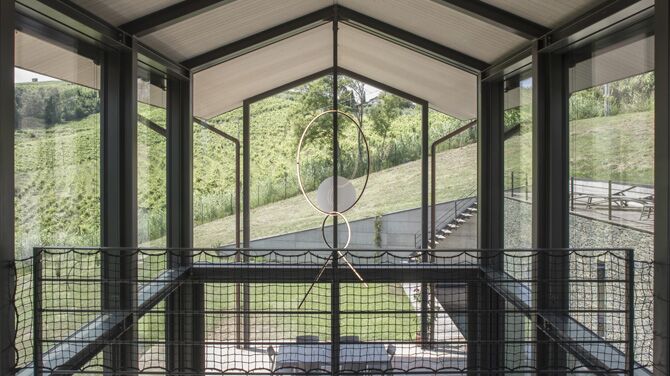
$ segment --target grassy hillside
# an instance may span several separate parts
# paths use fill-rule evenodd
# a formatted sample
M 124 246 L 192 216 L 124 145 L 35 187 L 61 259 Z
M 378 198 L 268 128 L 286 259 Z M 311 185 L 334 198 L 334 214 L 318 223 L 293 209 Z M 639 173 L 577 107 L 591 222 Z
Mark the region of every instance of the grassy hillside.
M 17 254 L 29 255 L 33 244 L 94 245 L 100 242 L 100 150 L 99 113 L 85 113 L 96 110 L 89 93 L 65 83 L 28 83 L 17 85 L 17 92 L 24 93 L 20 100 L 21 122 L 16 132 L 16 192 Z M 252 108 L 251 182 L 252 228 L 254 238 L 319 226 L 322 218 L 308 207 L 298 193 L 295 175 L 296 130 L 305 125 L 294 117 L 295 105 L 291 94 L 282 94 L 257 103 Z M 653 115 L 650 111 L 571 121 L 572 172 L 574 176 L 649 184 L 652 180 Z M 420 108 L 408 107 L 390 125 L 388 134 L 382 136 L 374 131 L 368 118 L 362 123 L 370 144 L 372 171 L 367 191 L 357 207 L 348 214 L 352 220 L 419 206 L 420 190 L 419 146 Z M 231 243 L 234 182 L 234 149 L 231 143 L 194 124 L 194 218 L 199 246 Z M 138 207 L 143 244 L 162 244 L 165 231 L 165 196 L 166 174 L 165 139 L 143 126 L 138 126 Z M 474 184 L 476 173 L 476 146 L 470 143 L 475 129 L 440 149 L 438 167 L 438 198 L 443 201 L 465 194 Z M 65 101 L 80 94 L 86 99 L 72 104 L 74 110 L 61 105 L 55 107 L 54 124 L 38 120 L 46 115 L 38 111 L 53 90 L 60 91 L 58 97 Z M 432 141 L 463 123 L 431 110 L 429 136 Z M 241 139 L 241 111 L 236 110 L 211 120 L 217 127 Z M 327 163 L 318 165 L 304 163 L 307 189 L 314 190 L 331 168 Z M 165 121 L 164 111 L 140 104 L 138 113 L 164 127 Z M 355 159 L 357 140 L 354 133 L 343 136 L 342 150 L 345 158 Z M 530 160 L 510 156 L 513 162 L 505 168 L 530 172 Z M 517 142 L 529 145 L 530 135 L 522 133 L 506 141 L 510 145 Z M 362 179 L 352 180 L 360 190 Z M 62 121 L 80 115 L 86 115 L 77 120 Z M 518 153 L 518 148 L 510 147 L 511 153 Z
M 653 113 L 643 112 L 571 121 L 573 147 L 576 151 L 572 172 L 574 176 L 639 183 L 650 183 L 653 175 L 650 154 L 653 150 Z M 371 174 L 367 189 L 363 198 L 347 215 L 348 219 L 354 220 L 413 207 L 420 207 L 420 161 L 414 161 Z M 295 196 L 278 202 L 252 209 L 251 216 L 252 238 L 258 238 L 320 226 L 323 217 L 307 204 L 302 196 Z M 436 184 L 438 201 L 448 201 L 468 194 L 476 182 L 476 145 L 470 144 L 463 147 L 452 149 L 438 153 Z M 213 247 L 231 243 L 234 238 L 234 218 L 230 216 L 197 226 L 193 232 L 198 246 Z M 531 161 L 518 155 L 523 145 L 530 145 L 532 133 L 520 133 L 506 140 L 507 160 L 514 161 L 505 170 L 531 172 Z M 356 187 L 362 186 L 362 178 L 352 181 Z M 610 145 L 619 145 L 616 149 Z M 309 192 L 312 198 L 315 192 Z

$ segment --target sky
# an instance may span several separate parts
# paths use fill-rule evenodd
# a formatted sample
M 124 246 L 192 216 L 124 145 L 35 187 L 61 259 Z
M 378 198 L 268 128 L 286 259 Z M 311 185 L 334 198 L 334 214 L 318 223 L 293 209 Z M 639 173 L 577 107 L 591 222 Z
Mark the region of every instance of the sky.
M 35 73 L 25 70 L 19 68 L 15 68 L 14 72 L 15 78 L 15 83 L 31 82 L 33 78 L 37 78 L 39 82 L 46 81 L 58 81 L 57 79 L 47 76 Z

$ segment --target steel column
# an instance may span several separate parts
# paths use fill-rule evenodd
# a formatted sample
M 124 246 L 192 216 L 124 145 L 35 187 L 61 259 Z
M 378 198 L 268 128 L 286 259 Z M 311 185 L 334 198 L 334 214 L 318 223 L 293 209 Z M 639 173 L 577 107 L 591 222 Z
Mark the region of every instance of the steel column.
M 14 127 L 15 120 L 14 75 L 14 42 L 15 16 L 14 1 L 8 0 L 0 0 L 0 265 L 2 269 L 0 273 L 0 304 L 0 315 L 3 319 L 0 325 L 0 374 L 10 374 L 14 372 L 16 357 L 14 338 L 15 334 L 15 318 L 16 314 L 12 300 L 12 292 L 15 288 L 13 262 L 15 258 L 14 251 Z
M 479 102 L 478 151 L 479 169 L 478 173 L 479 247 L 485 249 L 503 249 L 503 204 L 504 196 L 503 149 L 504 135 L 503 114 L 504 108 L 503 79 L 483 81 L 479 76 Z M 469 365 L 474 364 L 477 368 L 492 371 L 502 369 L 504 365 L 505 353 L 504 343 L 505 333 L 504 313 L 505 301 L 488 286 L 479 286 L 477 303 L 478 319 L 478 331 L 468 340 L 480 341 L 475 352 L 477 357 L 476 361 L 469 360 Z M 482 260 L 483 266 L 495 270 L 502 270 L 504 265 L 503 255 L 499 255 Z
M 491 81 L 480 81 L 480 96 L 478 138 L 479 145 L 478 149 L 479 159 L 478 184 L 479 195 L 478 210 L 480 214 L 479 225 L 479 247 L 486 249 L 502 249 L 503 243 L 503 213 L 504 185 L 503 144 L 504 140 L 503 127 L 503 79 Z
M 654 318 L 654 373 L 660 375 L 670 375 L 670 331 L 668 318 L 670 314 L 670 233 L 668 229 L 670 225 L 670 151 L 668 147 L 670 140 L 670 6 L 667 0 L 657 0 L 655 18 L 655 158 L 654 171 L 655 193 L 654 244 Z
M 246 249 L 250 249 L 250 107 L 251 103 L 246 100 L 243 103 L 243 125 L 242 148 L 242 187 L 243 229 L 243 237 L 242 246 Z M 242 308 L 244 313 L 243 318 L 243 338 L 246 347 L 250 338 L 250 319 L 248 314 L 250 306 L 250 295 L 249 284 L 246 283 L 242 285 Z M 248 255 L 244 254 L 243 261 L 248 262 Z
M 543 44 L 537 41 L 533 49 L 533 200 L 532 206 L 533 216 L 533 248 L 562 249 L 568 246 L 568 218 L 569 207 L 568 192 L 569 188 L 568 175 L 568 140 L 566 72 L 563 55 L 539 52 Z M 563 310 L 569 307 L 568 282 L 569 266 L 565 257 L 552 257 L 548 250 L 538 255 L 534 272 L 535 278 L 539 281 L 535 293 L 534 302 L 539 310 Z M 556 369 L 567 366 L 567 358 L 565 350 L 554 344 L 549 343 L 551 339 L 538 331 L 536 349 L 536 368 L 541 369 Z
M 119 247 L 137 247 L 137 151 L 136 147 L 137 103 L 137 49 L 133 42 L 132 49 L 106 53 L 103 69 L 102 102 L 102 180 L 102 246 Z M 108 282 L 103 284 L 101 296 L 103 309 L 131 311 L 135 309 L 137 303 L 136 288 L 121 281 L 137 279 L 137 258 L 134 252 L 120 250 L 114 253 L 103 253 L 101 265 L 103 278 Z M 138 368 L 137 321 L 134 319 L 132 327 L 121 335 L 121 339 L 124 343 L 111 346 L 103 351 L 103 361 L 106 367 L 121 371 Z
M 340 284 L 337 271 L 339 266 L 338 241 L 338 217 L 333 215 L 333 236 L 332 243 L 333 247 L 331 259 L 331 263 L 333 271 L 331 282 L 331 339 L 332 343 L 331 348 L 331 371 L 333 375 L 339 374 L 340 369 Z M 333 172 L 333 211 L 337 213 L 338 189 L 337 177 L 339 174 L 339 134 L 338 111 L 339 107 L 338 98 L 338 29 L 339 25 L 338 12 L 338 7 L 334 8 L 333 32 L 332 36 L 333 40 L 333 67 L 332 102 L 334 111 L 333 114 L 333 138 L 332 142 Z
M 167 85 L 167 159 L 168 164 L 167 179 L 167 225 L 168 229 L 167 240 L 168 247 L 181 248 L 188 248 L 192 246 L 192 127 L 190 80 L 171 75 L 168 70 Z M 204 332 L 204 284 L 193 284 L 180 287 L 167 298 L 166 334 L 168 341 L 168 347 L 166 353 L 166 363 L 169 371 L 178 373 L 186 371 L 199 373 L 204 372 L 205 363 L 203 342 Z M 190 255 L 181 253 L 178 255 L 168 254 L 168 263 L 171 267 L 189 265 L 192 261 Z

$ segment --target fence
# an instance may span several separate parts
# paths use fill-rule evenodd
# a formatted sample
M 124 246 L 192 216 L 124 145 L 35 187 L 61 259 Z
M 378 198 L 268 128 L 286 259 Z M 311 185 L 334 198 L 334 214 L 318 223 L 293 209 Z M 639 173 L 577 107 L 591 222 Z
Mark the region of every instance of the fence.
M 600 210 L 606 212 L 608 220 L 619 219 L 634 221 L 652 220 L 654 215 L 654 199 L 655 195 L 653 186 L 613 182 L 612 180 L 606 181 L 597 181 L 571 177 L 569 190 L 570 194 L 570 210 L 573 211 L 577 209 Z M 636 212 L 634 216 L 624 215 L 625 212 Z
M 179 249 L 38 248 L 32 260 L 33 309 L 26 310 L 26 301 L 15 300 L 20 319 L 32 321 L 34 338 L 17 337 L 17 348 L 34 350 L 18 374 L 120 373 L 124 374 L 225 372 L 233 374 L 318 373 L 516 373 L 565 371 L 576 373 L 631 374 L 641 367 L 633 362 L 632 320 L 633 294 L 632 250 L 416 251 L 357 250 L 339 254 L 328 251 Z M 515 279 L 496 267 L 503 256 L 521 269 L 568 267 L 567 278 Z M 535 355 L 540 347 L 567 354 L 560 363 L 542 362 Z M 561 307 L 544 306 L 542 295 L 565 292 L 569 304 Z M 191 358 L 197 368 L 182 368 L 180 360 Z M 368 286 L 361 283 L 345 261 L 351 262 Z M 310 284 L 321 271 L 323 276 L 310 291 Z M 331 255 L 335 261 L 321 268 Z M 598 273 L 604 264 L 609 273 Z

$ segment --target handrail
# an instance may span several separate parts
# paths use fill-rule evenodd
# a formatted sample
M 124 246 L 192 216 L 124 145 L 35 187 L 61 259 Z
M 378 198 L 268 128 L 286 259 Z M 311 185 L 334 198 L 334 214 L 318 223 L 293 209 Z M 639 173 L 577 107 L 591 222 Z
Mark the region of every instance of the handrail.
M 240 248 L 241 244 L 240 234 L 241 230 L 241 186 L 240 182 L 241 168 L 241 163 L 240 140 L 213 126 L 204 120 L 193 116 L 194 122 L 202 126 L 206 129 L 234 143 L 235 147 L 235 244 L 236 248 Z M 242 303 L 246 307 L 249 301 L 249 295 L 250 293 L 249 286 L 246 282 L 241 288 L 239 282 L 235 286 L 236 301 L 235 302 L 238 312 Z M 236 333 L 238 340 L 242 335 L 242 319 L 238 313 L 235 321 L 236 329 Z M 246 314 L 243 321 L 248 322 L 249 317 Z M 239 255 L 237 255 L 237 261 L 239 261 Z M 246 339 L 247 333 L 244 333 Z
M 213 126 L 204 120 L 194 117 L 193 118 L 194 122 L 202 126 L 212 132 L 234 143 L 235 147 L 235 217 L 235 242 L 236 248 L 240 248 L 240 233 L 241 227 L 240 204 L 241 191 L 240 178 L 240 159 L 241 155 L 240 150 L 240 140 Z
M 142 124 L 143 124 L 155 132 L 164 137 L 167 137 L 167 130 L 151 120 L 139 114 L 137 114 L 137 120 Z
M 435 247 L 436 221 L 436 188 L 435 190 L 436 182 L 436 149 L 438 145 L 458 135 L 471 128 L 477 124 L 477 120 L 473 120 L 465 125 L 451 132 L 435 141 L 431 145 L 431 235 L 432 233 L 430 246 L 433 250 Z

